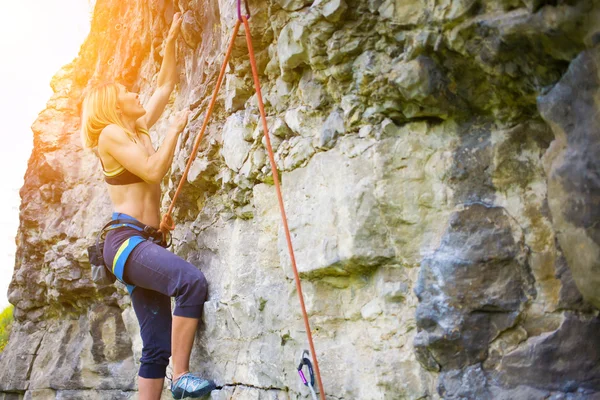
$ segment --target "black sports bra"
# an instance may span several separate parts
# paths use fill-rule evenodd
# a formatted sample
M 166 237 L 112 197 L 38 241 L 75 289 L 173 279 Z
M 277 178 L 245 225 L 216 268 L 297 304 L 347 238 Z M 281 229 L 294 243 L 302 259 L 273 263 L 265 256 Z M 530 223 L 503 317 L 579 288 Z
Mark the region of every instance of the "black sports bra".
M 103 163 L 101 158 L 99 156 L 106 182 L 111 185 L 124 185 L 142 182 L 144 182 L 144 180 L 123 167 L 124 166 L 120 166 L 112 171 L 106 171 Z M 140 132 L 144 134 L 149 134 L 146 130 L 138 128 Z
M 139 177 L 126 169 L 122 166 L 112 171 L 105 171 L 103 165 L 103 170 L 105 176 L 105 180 L 108 184 L 115 185 L 123 185 L 135 183 L 144 182 L 144 180 Z M 102 160 L 100 160 L 102 165 Z

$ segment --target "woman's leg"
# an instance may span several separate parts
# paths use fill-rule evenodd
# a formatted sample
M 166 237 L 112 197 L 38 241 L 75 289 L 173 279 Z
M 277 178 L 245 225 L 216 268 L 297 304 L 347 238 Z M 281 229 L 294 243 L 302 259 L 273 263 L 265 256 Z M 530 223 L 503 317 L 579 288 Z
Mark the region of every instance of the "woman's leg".
M 140 376 L 138 379 L 138 390 L 139 400 L 160 400 L 164 384 L 164 378 L 160 379 L 147 379 Z
M 189 363 L 191 351 L 193 344 L 198 323 L 198 319 L 178 316 L 173 316 L 172 343 L 173 365 L 173 380 L 177 380 L 181 376 L 187 372 L 189 372 Z
M 191 264 L 163 248 L 149 241 L 140 244 L 133 250 L 127 262 L 124 275 L 126 281 L 135 285 L 134 296 L 137 290 L 143 288 L 159 292 L 166 296 L 175 297 L 176 301 L 176 306 L 173 313 L 172 336 L 173 377 L 176 381 L 180 376 L 189 371 L 189 362 L 199 318 L 201 317 L 203 306 L 207 293 L 207 282 L 201 271 Z
M 171 354 L 171 301 L 169 297 L 158 292 L 143 288 L 138 286 L 131 295 L 132 305 L 139 322 L 143 346 L 138 382 L 139 400 L 160 400 L 163 388 L 166 369 L 169 363 L 169 358 Z

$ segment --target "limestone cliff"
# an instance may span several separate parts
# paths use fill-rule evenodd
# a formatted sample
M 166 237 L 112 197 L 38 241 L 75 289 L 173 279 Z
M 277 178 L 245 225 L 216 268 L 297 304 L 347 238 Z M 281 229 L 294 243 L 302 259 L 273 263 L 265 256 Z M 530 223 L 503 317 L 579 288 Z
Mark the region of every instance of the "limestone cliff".
M 600 176 L 600 1 L 488 0 L 250 0 L 251 26 L 276 159 L 326 392 L 330 399 L 600 399 Z M 94 287 L 85 248 L 112 212 L 96 157 L 80 149 L 78 100 L 90 81 L 116 80 L 132 86 L 147 100 L 156 84 L 163 42 L 174 11 L 183 11 L 184 20 L 177 48 L 181 78 L 165 115 L 190 106 L 194 115 L 180 142 L 172 170 L 163 183 L 165 209 L 169 203 L 202 122 L 237 14 L 233 0 L 153 0 L 145 2 L 96 1 L 90 34 L 76 59 L 52 79 L 54 94 L 34 124 L 34 145 L 23 187 L 15 271 L 8 295 L 18 319 L 5 352 L 0 357 L 0 399 L 136 399 L 135 378 L 141 347 L 135 318 L 123 286 Z M 309 399 L 295 372 L 298 356 L 307 346 L 258 117 L 245 40 L 240 31 L 221 96 L 177 209 L 173 251 L 202 269 L 210 282 L 210 293 L 192 357 L 193 369 L 214 378 L 219 386 L 212 399 Z M 166 117 L 150 131 L 156 146 L 162 142 Z

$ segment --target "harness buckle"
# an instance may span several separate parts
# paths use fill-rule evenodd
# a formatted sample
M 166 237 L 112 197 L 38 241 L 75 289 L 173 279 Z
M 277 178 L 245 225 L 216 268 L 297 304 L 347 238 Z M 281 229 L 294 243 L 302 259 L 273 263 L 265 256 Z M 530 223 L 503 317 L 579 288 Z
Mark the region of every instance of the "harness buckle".
M 143 229 L 143 232 L 147 234 L 149 236 L 154 238 L 154 237 L 156 234 L 157 230 L 151 226 L 145 225 Z
M 143 231 L 144 235 L 153 242 L 161 246 L 162 247 L 166 248 L 170 246 L 170 241 L 167 241 L 164 236 L 163 232 L 157 229 L 147 225 L 143 227 Z

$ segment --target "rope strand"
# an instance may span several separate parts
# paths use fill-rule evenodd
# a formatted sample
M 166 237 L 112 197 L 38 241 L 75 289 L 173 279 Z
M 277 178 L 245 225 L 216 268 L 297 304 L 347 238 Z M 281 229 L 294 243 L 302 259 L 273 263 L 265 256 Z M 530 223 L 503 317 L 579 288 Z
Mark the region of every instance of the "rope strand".
M 244 24 L 247 44 L 250 55 L 250 59 L 254 81 L 266 144 L 277 194 L 280 210 L 290 257 L 295 279 L 296 287 L 298 294 L 309 344 L 319 388 L 321 399 L 325 400 L 325 394 L 320 374 L 320 371 L 309 322 L 304 301 L 301 284 L 298 272 L 289 229 L 279 182 L 278 173 L 270 140 L 268 133 L 268 128 L 261 91 L 255 57 L 251 38 L 250 29 L 247 18 L 242 16 Z
M 168 210 L 161 220 L 160 229 L 164 235 L 175 229 L 175 224 L 172 218 L 172 212 L 176 201 L 180 193 L 182 187 L 188 175 L 191 165 L 193 162 L 213 111 L 216 101 L 218 93 L 222 83 L 226 68 L 234 46 L 236 36 L 237 36 L 241 22 L 238 20 L 235 25 L 230 43 L 227 50 L 210 104 L 200 132 L 195 141 L 194 146 L 189 158 L 185 169 L 177 188 Z
M 257 96 L 264 134 L 275 186 L 284 229 L 294 275 L 295 281 L 304 322 L 319 388 L 321 400 L 326 400 L 318 362 L 311 331 L 298 272 L 281 191 L 277 168 L 268 132 L 268 128 L 254 51 L 247 17 L 242 15 L 242 21 L 237 20 L 230 43 L 228 48 L 206 116 L 199 134 L 195 141 L 193 149 L 168 210 L 161 220 L 160 229 L 165 235 L 176 228 L 172 216 L 172 212 L 176 201 L 184 184 L 213 111 L 217 96 L 222 83 L 228 61 L 231 55 L 235 40 L 243 20 L 255 88 Z M 310 390 L 314 392 L 312 386 Z

